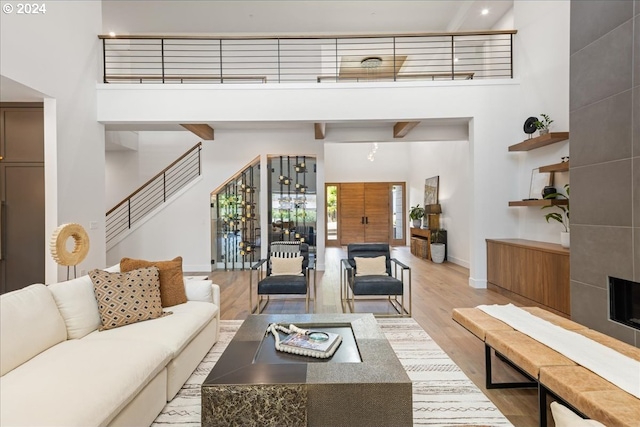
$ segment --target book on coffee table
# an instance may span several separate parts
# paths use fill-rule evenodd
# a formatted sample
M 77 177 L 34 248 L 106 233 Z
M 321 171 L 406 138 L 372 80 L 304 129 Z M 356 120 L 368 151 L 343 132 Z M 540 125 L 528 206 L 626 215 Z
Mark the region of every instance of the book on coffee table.
M 329 358 L 334 354 L 342 341 L 342 337 L 338 334 L 329 332 L 315 331 L 310 331 L 306 333 L 291 333 L 281 341 L 278 350 L 290 353 L 319 358 Z

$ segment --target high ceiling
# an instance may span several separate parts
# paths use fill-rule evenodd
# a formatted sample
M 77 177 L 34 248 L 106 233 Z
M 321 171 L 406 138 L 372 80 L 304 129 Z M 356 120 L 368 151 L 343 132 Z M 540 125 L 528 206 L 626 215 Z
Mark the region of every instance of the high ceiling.
M 491 1 L 437 1 L 433 0 L 385 1 L 341 1 L 329 0 L 315 1 L 293 0 L 269 1 L 241 0 L 230 1 L 178 0 L 137 0 L 133 1 L 103 0 L 103 33 L 114 32 L 118 34 L 181 34 L 185 33 L 208 34 L 270 34 L 274 35 L 293 34 L 340 34 L 474 31 L 491 29 L 513 5 L 513 0 Z M 482 9 L 487 9 L 488 13 L 483 16 Z
M 175 35 L 181 34 L 216 35 L 323 35 L 422 33 L 471 31 L 492 29 L 513 6 L 513 0 L 487 1 L 475 0 L 471 1 L 411 0 L 385 1 L 381 0 L 367 1 L 362 0 L 350 1 L 323 0 L 319 1 L 291 0 L 272 1 L 240 0 L 230 1 L 214 0 L 102 0 L 103 22 L 102 34 L 107 34 L 112 31 L 119 35 L 134 34 L 152 34 Z M 42 99 L 43 95 L 2 77 L 0 88 L 0 101 L 28 101 Z M 120 124 L 107 124 L 107 130 L 184 130 L 178 123 L 156 124 Z M 273 123 L 273 127 L 284 128 L 313 126 L 312 123 Z M 357 123 L 352 122 L 345 124 L 332 123 L 332 128 L 372 126 L 372 122 Z M 209 123 L 213 128 L 222 129 L 229 127 L 224 123 Z M 467 120 L 462 120 L 453 127 L 464 127 Z M 424 122 L 412 132 L 417 133 L 428 122 Z M 378 123 L 387 127 L 394 123 Z M 250 128 L 254 125 L 247 123 L 246 127 Z

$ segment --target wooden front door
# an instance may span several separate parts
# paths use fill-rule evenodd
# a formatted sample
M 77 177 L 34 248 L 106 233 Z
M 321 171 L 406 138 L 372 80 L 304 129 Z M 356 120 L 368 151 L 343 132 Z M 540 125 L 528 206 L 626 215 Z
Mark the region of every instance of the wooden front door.
M 364 242 L 364 230 L 365 226 L 364 221 L 364 206 L 365 202 L 364 183 L 346 183 L 340 184 L 339 195 L 339 224 L 340 244 L 344 245 L 355 242 Z
M 340 245 L 346 245 L 350 243 L 371 242 L 389 243 L 390 221 L 390 183 L 345 183 L 340 185 L 339 198 L 339 221 Z

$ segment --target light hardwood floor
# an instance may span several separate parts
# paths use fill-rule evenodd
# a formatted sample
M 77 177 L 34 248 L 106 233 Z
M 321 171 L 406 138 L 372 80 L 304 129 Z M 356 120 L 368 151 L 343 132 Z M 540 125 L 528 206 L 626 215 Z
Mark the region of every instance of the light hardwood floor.
M 451 319 L 452 309 L 458 307 L 471 307 L 481 304 L 502 304 L 511 303 L 521 306 L 532 306 L 531 302 L 525 299 L 516 300 L 492 291 L 473 289 L 468 284 L 469 270 L 451 263 L 436 264 L 410 255 L 409 247 L 395 247 L 391 255 L 412 268 L 413 317 L 422 327 L 465 373 L 494 403 L 516 427 L 534 427 L 538 425 L 537 392 L 533 389 L 489 390 L 485 389 L 484 347 L 481 341 Z M 221 319 L 245 319 L 249 313 L 249 271 L 227 271 L 219 270 L 211 273 L 210 278 L 221 287 Z M 326 271 L 317 271 L 317 292 L 316 313 L 342 312 L 339 292 L 340 274 L 339 261 L 346 256 L 343 248 L 327 248 L 325 254 Z M 264 313 L 304 313 L 304 300 L 279 299 L 270 301 Z M 356 311 L 383 311 L 390 305 L 385 302 L 363 302 L 356 305 Z M 508 369 L 501 369 L 499 361 L 493 378 L 500 381 L 520 379 Z

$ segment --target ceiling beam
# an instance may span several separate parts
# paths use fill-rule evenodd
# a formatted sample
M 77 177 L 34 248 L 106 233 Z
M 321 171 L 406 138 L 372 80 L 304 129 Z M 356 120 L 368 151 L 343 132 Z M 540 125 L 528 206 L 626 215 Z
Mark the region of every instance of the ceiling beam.
M 181 124 L 181 126 L 190 131 L 196 135 L 204 140 L 214 140 L 214 129 L 206 124 Z
M 326 123 L 314 123 L 315 137 L 316 140 L 320 140 L 325 139 L 326 133 Z
M 402 138 L 408 134 L 412 129 L 420 123 L 419 121 L 410 121 L 406 122 L 398 122 L 394 125 L 393 132 L 394 138 Z

